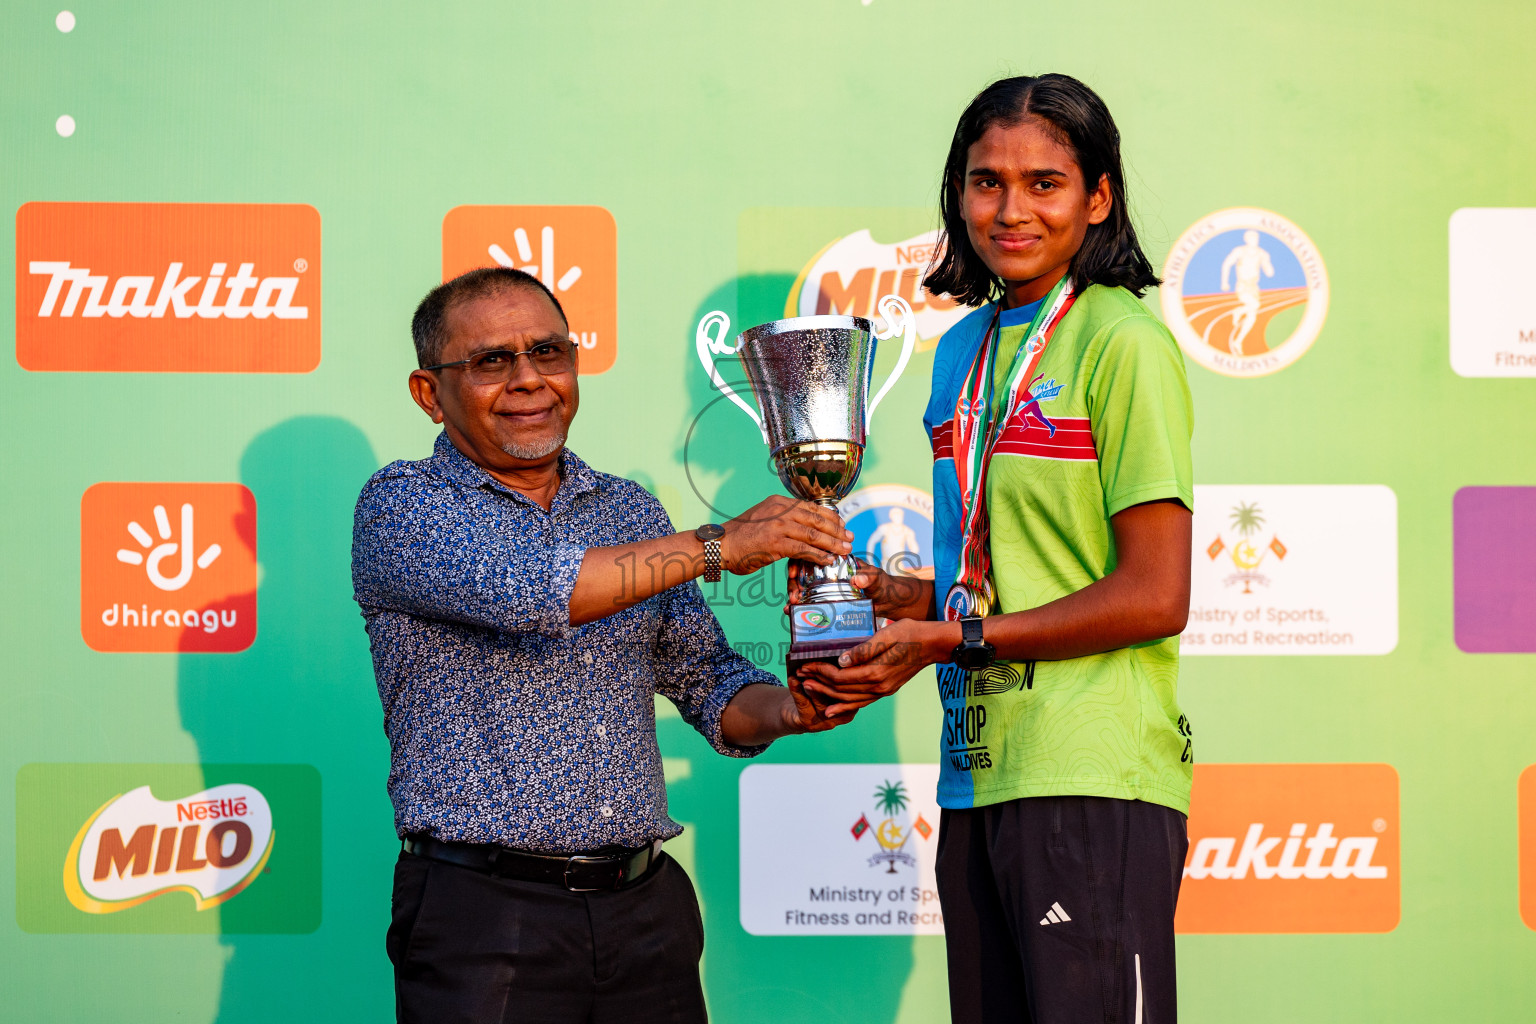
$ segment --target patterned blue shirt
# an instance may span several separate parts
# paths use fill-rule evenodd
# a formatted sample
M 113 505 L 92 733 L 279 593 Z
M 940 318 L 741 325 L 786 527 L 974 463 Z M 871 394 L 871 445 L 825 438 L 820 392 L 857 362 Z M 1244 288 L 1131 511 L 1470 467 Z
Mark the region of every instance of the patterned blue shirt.
M 549 510 L 503 485 L 457 450 L 444 432 L 427 460 L 391 463 L 369 479 L 356 506 L 353 549 L 354 593 L 366 623 L 391 751 L 388 786 L 399 834 L 424 833 L 446 840 L 497 843 L 534 852 L 578 852 L 614 844 L 636 847 L 683 831 L 669 816 L 654 716 L 654 694 L 663 694 L 721 754 L 750 757 L 764 749 L 733 747 L 721 738 L 722 710 L 743 685 L 777 682 L 731 649 L 695 582 L 677 586 L 605 618 L 575 628 L 569 624 L 569 602 L 586 548 L 636 542 L 675 532 L 660 502 L 633 481 L 594 471 L 568 449 L 562 455 L 562 482 Z

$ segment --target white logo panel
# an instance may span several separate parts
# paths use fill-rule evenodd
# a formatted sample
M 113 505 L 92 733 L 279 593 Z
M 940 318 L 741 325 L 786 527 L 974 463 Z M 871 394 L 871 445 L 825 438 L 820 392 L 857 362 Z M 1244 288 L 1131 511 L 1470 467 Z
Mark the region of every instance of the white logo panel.
M 934 873 L 940 813 L 935 797 L 939 770 L 936 764 L 766 764 L 748 766 L 740 776 L 741 926 L 755 935 L 888 935 L 943 934 Z
M 1293 655 L 1388 654 L 1396 647 L 1398 636 L 1397 508 L 1394 491 L 1381 485 L 1209 485 L 1196 487 L 1190 620 L 1180 642 L 1182 655 Z
M 1536 245 L 1536 208 L 1465 208 L 1454 211 L 1449 222 L 1449 311 L 1450 359 L 1453 370 L 1463 377 L 1536 377 Z

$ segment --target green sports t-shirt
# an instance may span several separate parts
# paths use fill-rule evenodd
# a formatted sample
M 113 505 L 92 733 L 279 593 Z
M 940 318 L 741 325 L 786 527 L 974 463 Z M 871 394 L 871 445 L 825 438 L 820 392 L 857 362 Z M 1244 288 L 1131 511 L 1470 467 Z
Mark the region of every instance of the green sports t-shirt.
M 1058 326 L 1028 386 L 1030 395 L 1003 429 L 989 468 L 987 487 L 993 578 L 1002 614 L 1039 607 L 1081 589 L 1108 574 L 1117 564 L 1110 517 L 1132 505 L 1171 498 L 1193 508 L 1191 455 L 1192 405 L 1181 352 L 1169 331 L 1125 289 L 1090 286 Z M 939 800 L 944 807 L 979 806 L 1032 795 L 1087 795 L 1144 800 L 1188 811 L 1193 755 L 1188 724 L 1177 703 L 1178 638 L 1170 638 L 1067 661 L 998 664 L 968 675 L 951 664 L 938 667 L 945 717 Z M 958 498 L 951 445 L 955 399 L 993 314 L 990 308 L 975 313 L 945 335 L 935 359 L 934 394 L 926 418 L 935 453 L 936 584 L 941 601 L 959 564 Z M 1024 337 L 1032 309 L 1002 313 L 995 400 L 1004 401 L 1007 368 Z

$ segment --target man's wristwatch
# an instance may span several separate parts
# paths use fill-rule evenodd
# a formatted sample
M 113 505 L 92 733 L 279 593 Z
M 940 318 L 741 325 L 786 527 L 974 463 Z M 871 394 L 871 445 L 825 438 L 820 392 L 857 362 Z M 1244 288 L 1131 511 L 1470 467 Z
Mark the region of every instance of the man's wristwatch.
M 962 626 L 962 642 L 954 650 L 951 657 L 954 664 L 967 671 L 981 669 L 991 665 L 995 657 L 995 648 L 983 638 L 983 618 L 975 616 L 970 616 L 959 619 Z
M 699 527 L 695 532 L 696 537 L 703 543 L 705 560 L 703 579 L 707 582 L 714 583 L 720 581 L 723 564 L 720 540 L 725 534 L 724 527 L 718 524 L 710 523 Z

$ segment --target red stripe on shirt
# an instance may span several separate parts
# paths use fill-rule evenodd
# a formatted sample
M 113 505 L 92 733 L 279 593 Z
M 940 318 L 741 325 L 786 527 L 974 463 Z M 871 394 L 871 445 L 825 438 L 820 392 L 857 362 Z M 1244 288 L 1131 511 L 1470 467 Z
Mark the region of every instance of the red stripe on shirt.
M 993 453 L 1065 461 L 1096 461 L 1097 455 L 1088 417 L 1053 417 L 1052 422 L 1056 429 L 1053 436 L 1048 428 L 1030 415 L 1022 424 L 1017 418 L 1008 424 Z M 951 419 L 935 427 L 932 438 L 933 457 L 935 461 L 954 458 L 953 441 L 954 425 Z

